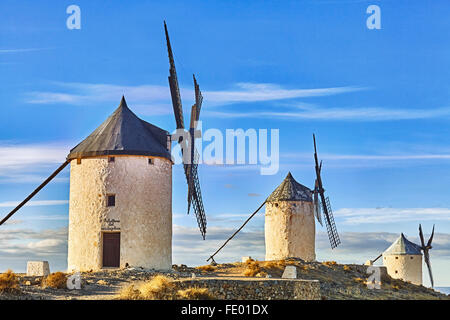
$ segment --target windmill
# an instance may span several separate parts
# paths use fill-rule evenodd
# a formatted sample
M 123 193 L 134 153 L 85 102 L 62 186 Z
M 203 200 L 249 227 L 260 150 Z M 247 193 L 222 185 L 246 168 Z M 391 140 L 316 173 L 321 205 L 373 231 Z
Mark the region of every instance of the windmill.
M 432 247 L 431 245 L 434 234 L 434 224 L 433 226 L 432 233 L 426 245 L 425 244 L 424 238 L 421 225 L 419 223 L 419 235 L 421 242 L 421 249 L 423 252 L 425 262 L 427 266 L 431 284 L 432 287 L 434 287 L 434 283 L 432 273 L 429 251 Z
M 313 133 L 314 150 L 315 166 L 316 177 L 315 184 L 313 193 L 314 209 L 315 215 L 319 223 L 323 226 L 321 215 L 321 210 L 325 218 L 325 222 L 327 230 L 328 236 L 332 249 L 336 248 L 340 244 L 340 240 L 335 224 L 331 207 L 329 197 L 325 197 L 325 191 L 323 187 L 321 175 L 322 162 L 321 160 L 319 165 L 315 136 Z M 319 195 L 320 197 L 320 203 L 319 200 Z
M 178 138 L 178 142 L 181 146 L 184 170 L 188 187 L 188 215 L 192 204 L 194 211 L 201 234 L 204 240 L 206 233 L 206 217 L 202 199 L 200 185 L 198 175 L 198 163 L 199 155 L 195 147 L 195 141 L 200 112 L 203 98 L 194 74 L 193 78 L 195 91 L 195 103 L 191 109 L 191 114 L 189 132 L 185 131 L 182 105 L 176 70 L 166 22 L 164 22 L 165 32 L 168 52 L 170 67 L 170 76 L 168 77 L 171 94 L 172 102 L 175 118 Z

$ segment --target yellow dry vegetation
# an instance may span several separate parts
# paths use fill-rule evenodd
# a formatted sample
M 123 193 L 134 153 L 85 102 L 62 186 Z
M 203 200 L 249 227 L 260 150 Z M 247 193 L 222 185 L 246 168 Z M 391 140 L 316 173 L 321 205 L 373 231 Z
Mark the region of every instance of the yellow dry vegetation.
M 253 260 L 254 261 L 247 260 L 246 265 L 246 267 L 243 272 L 243 275 L 247 277 L 254 277 L 258 274 L 259 274 L 263 271 L 260 266 L 258 262 Z
M 0 293 L 9 293 L 20 290 L 19 289 L 19 281 L 17 276 L 12 270 L 8 270 L 4 273 L 0 274 Z
M 150 280 L 136 285 L 134 284 L 129 285 L 121 289 L 118 294 L 118 299 L 125 300 L 171 300 L 180 299 L 203 300 L 214 299 L 214 297 L 207 288 L 190 288 L 183 290 L 178 290 L 176 289 L 172 279 L 161 275 L 157 275 Z
M 189 288 L 184 290 L 180 290 L 176 293 L 179 299 L 188 300 L 212 300 L 216 298 L 211 294 L 207 288 Z
M 195 268 L 201 271 L 207 272 L 211 272 L 216 270 L 216 267 L 211 265 L 203 265 L 205 266 L 200 266 Z
M 46 287 L 50 287 L 56 289 L 63 289 L 67 288 L 67 276 L 65 273 L 61 272 L 54 272 L 56 273 L 52 273 L 45 278 L 43 282 L 43 286 Z

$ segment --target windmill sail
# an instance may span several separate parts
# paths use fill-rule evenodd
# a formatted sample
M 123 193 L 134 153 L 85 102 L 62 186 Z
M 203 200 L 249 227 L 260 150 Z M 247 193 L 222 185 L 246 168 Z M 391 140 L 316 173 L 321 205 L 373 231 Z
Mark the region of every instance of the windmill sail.
M 315 191 L 320 195 L 321 205 L 325 219 L 325 222 L 330 243 L 333 249 L 337 247 L 340 243 L 340 239 L 337 231 L 331 207 L 329 198 L 325 196 L 321 178 L 321 169 L 322 163 L 319 164 L 315 139 L 315 135 L 313 135 L 314 147 L 315 168 L 316 172 L 316 179 L 317 185 Z
M 421 226 L 419 223 L 419 235 L 421 242 L 421 249 L 423 250 L 424 258 L 425 262 L 427 266 L 431 284 L 433 288 L 434 286 L 434 282 L 433 278 L 431 265 L 429 251 L 432 247 L 431 245 L 434 234 L 434 230 L 435 226 L 433 225 L 432 233 L 426 245 L 425 244 L 424 238 Z
M 176 71 L 174 60 L 167 27 L 167 26 L 164 20 L 165 35 L 166 37 L 170 67 L 170 76 L 168 77 L 171 94 L 172 102 L 176 123 L 177 129 L 184 129 L 184 123 L 182 105 Z
M 182 105 L 180 93 L 175 66 L 173 55 L 166 23 L 164 22 L 165 32 L 168 52 L 170 67 L 169 83 L 171 92 L 172 101 L 176 124 L 178 130 L 183 129 L 183 131 L 178 140 L 181 145 L 181 149 L 183 154 L 183 165 L 188 187 L 188 215 L 192 204 L 199 228 L 204 240 L 206 232 L 206 216 L 203 203 L 198 175 L 198 163 L 199 155 L 195 148 L 195 133 L 196 131 L 203 99 L 199 86 L 194 75 L 195 99 L 195 103 L 192 107 L 189 131 L 189 146 L 184 138 L 184 124 Z

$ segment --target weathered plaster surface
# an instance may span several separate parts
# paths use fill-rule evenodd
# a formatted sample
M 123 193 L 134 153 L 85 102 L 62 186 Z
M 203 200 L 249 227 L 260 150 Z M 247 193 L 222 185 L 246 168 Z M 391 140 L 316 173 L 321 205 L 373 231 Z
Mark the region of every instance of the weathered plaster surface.
M 99 270 L 102 266 L 102 232 L 120 231 L 121 235 L 120 258 L 120 267 L 127 265 L 159 269 L 170 269 L 172 264 L 172 165 L 170 161 L 160 158 L 153 158 L 154 164 L 150 165 L 146 156 L 115 156 L 115 162 L 108 162 L 108 157 L 83 158 L 81 164 L 77 164 L 77 160 L 71 161 L 69 222 L 68 270 Z M 108 194 L 115 194 L 115 207 L 106 207 L 106 200 Z
M 389 275 L 393 278 L 400 279 L 410 282 L 417 285 L 422 285 L 422 255 L 405 255 L 383 255 L 383 265 L 387 267 L 387 271 Z
M 313 211 L 313 203 L 306 201 L 280 201 L 276 202 L 266 202 L 265 227 L 265 234 L 266 260 L 279 260 L 291 257 L 295 257 L 300 258 L 306 261 L 311 261 L 315 260 L 315 223 Z

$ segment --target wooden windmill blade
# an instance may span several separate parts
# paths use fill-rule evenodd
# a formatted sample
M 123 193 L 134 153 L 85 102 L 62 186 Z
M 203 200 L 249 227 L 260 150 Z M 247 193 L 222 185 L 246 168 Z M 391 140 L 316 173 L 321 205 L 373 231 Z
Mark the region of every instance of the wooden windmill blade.
M 434 287 L 434 282 L 432 272 L 430 257 L 429 250 L 433 249 L 432 248 L 431 244 L 434 236 L 434 232 L 435 226 L 433 225 L 432 233 L 426 245 L 425 246 L 425 242 L 422 229 L 421 224 L 419 224 L 419 235 L 421 242 L 421 248 L 423 251 L 425 263 L 426 263 L 432 287 Z
M 170 65 L 170 74 L 168 78 L 171 94 L 172 102 L 176 123 L 177 129 L 184 129 L 184 121 L 183 114 L 182 105 L 179 87 L 178 83 L 176 70 L 171 46 L 167 26 L 165 20 L 164 22 L 165 33 L 166 39 L 169 59 Z
M 314 150 L 315 166 L 317 186 L 317 191 L 320 196 L 322 210 L 325 217 L 325 221 L 327 230 L 327 232 L 332 249 L 336 248 L 340 243 L 340 239 L 336 227 L 331 207 L 329 198 L 325 196 L 322 182 L 321 177 L 321 163 L 319 166 L 315 136 L 313 133 Z
M 69 160 L 66 160 L 63 164 L 58 167 L 47 179 L 43 182 L 26 198 L 18 205 L 12 210 L 0 221 L 0 225 L 4 224 L 9 218 L 13 215 L 21 208 L 30 200 L 43 188 L 61 172 L 70 162 Z
M 191 202 L 193 205 L 194 211 L 197 219 L 198 225 L 204 239 L 205 239 L 206 229 L 206 216 L 203 204 L 199 179 L 198 176 L 198 165 L 199 155 L 195 147 L 195 132 L 197 128 L 198 121 L 203 99 L 199 86 L 194 75 L 195 99 L 195 103 L 192 107 L 191 114 L 190 128 L 191 142 L 190 146 L 191 158 L 191 163 L 185 167 L 188 184 L 188 213 L 189 213 Z
M 181 148 L 183 155 L 183 165 L 188 187 L 188 214 L 192 203 L 203 240 L 205 239 L 206 229 L 206 217 L 202 199 L 197 169 L 198 158 L 198 154 L 195 149 L 195 132 L 203 98 L 194 75 L 195 97 L 196 103 L 192 106 L 189 132 L 191 139 L 189 147 L 181 135 L 177 141 L 181 144 Z M 164 24 L 170 67 L 169 83 L 171 92 L 172 102 L 176 123 L 177 129 L 183 129 L 183 135 L 185 132 L 182 105 L 180 93 L 175 66 L 174 60 L 166 23 Z

